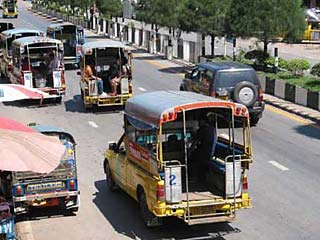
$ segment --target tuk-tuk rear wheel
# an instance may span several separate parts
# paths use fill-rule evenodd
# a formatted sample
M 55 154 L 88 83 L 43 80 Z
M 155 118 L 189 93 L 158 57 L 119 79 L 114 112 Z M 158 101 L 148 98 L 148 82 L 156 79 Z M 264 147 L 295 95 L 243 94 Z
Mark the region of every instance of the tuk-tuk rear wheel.
M 112 176 L 109 164 L 107 160 L 105 160 L 105 169 L 107 184 L 110 191 L 115 191 L 117 188 L 116 184 L 113 179 Z
M 155 216 L 149 209 L 147 204 L 147 200 L 144 192 L 145 191 L 141 190 L 138 196 L 140 211 L 143 221 L 146 227 L 150 228 L 155 227 L 162 225 L 162 219 L 159 219 L 161 218 Z

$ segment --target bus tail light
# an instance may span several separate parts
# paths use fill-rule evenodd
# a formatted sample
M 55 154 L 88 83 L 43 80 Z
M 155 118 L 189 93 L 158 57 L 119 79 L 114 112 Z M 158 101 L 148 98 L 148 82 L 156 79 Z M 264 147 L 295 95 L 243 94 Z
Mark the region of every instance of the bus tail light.
M 11 72 L 13 71 L 13 65 L 14 64 L 10 63 L 8 65 L 8 71 Z
M 13 195 L 18 196 L 22 196 L 24 194 L 23 187 L 19 185 L 15 187 L 15 191 L 14 192 L 15 194 Z
M 242 192 L 247 192 L 248 190 L 248 185 L 247 176 L 245 175 L 243 175 L 242 182 Z
M 259 90 L 258 94 L 259 93 L 258 97 L 258 101 L 261 102 L 263 101 L 263 91 L 260 87 L 259 89 Z
M 164 182 L 162 181 L 160 181 L 157 186 L 157 200 L 163 202 L 165 201 L 165 191 Z
M 75 179 L 72 179 L 68 181 L 68 189 L 71 190 L 76 190 L 77 188 L 77 183 Z

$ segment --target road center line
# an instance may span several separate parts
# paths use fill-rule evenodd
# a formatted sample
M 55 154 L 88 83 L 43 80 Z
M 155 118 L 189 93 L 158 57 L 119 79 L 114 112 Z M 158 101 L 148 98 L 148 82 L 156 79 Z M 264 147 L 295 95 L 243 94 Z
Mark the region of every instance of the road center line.
M 141 87 L 137 88 L 141 91 L 145 92 L 147 90 Z
M 287 171 L 290 170 L 286 167 L 275 161 L 269 161 L 270 164 L 279 169 L 282 171 Z
M 98 126 L 95 122 L 91 121 L 88 122 L 90 126 L 94 128 L 98 128 Z

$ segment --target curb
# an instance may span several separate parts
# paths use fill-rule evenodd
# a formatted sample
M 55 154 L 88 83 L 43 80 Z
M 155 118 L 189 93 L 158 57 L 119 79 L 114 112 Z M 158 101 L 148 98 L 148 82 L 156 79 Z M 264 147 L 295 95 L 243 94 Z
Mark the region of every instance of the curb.
M 308 119 L 320 125 L 320 118 L 309 114 L 309 113 L 295 109 L 295 108 L 288 105 L 289 104 L 283 103 L 275 102 L 267 98 L 264 98 L 264 101 L 268 104 L 283 110 L 294 114 L 301 117 Z

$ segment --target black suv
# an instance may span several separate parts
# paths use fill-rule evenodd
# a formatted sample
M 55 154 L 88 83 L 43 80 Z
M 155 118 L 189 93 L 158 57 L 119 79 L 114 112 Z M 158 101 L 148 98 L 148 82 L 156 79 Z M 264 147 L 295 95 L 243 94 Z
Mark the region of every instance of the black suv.
M 249 111 L 251 120 L 250 121 L 252 125 L 256 125 L 262 115 L 265 104 L 263 101 L 263 94 L 261 85 L 254 69 L 247 65 L 235 62 L 205 62 L 194 67 L 191 73 L 187 73 L 180 86 L 180 91 L 190 91 L 240 103 L 246 106 Z

